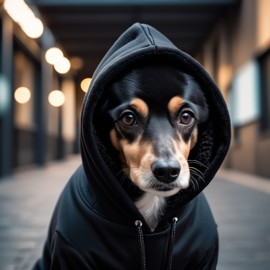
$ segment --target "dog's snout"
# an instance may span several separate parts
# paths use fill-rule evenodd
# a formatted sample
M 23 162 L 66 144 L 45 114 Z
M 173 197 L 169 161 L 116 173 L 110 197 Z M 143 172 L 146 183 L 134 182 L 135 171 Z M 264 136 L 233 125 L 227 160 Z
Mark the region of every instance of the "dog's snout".
M 151 167 L 153 173 L 157 180 L 158 180 L 165 183 L 170 183 L 177 179 L 178 175 L 179 177 L 180 169 L 181 169 L 180 166 L 179 162 L 176 160 L 169 160 L 159 159 L 153 163 Z

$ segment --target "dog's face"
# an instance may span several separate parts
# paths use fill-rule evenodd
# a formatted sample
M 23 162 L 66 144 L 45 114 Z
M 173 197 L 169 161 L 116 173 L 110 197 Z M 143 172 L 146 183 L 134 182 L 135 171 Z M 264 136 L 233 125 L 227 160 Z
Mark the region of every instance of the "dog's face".
M 190 173 L 188 161 L 188 157 L 191 150 L 197 142 L 198 132 L 198 124 L 206 120 L 208 111 L 205 99 L 199 85 L 189 76 L 172 67 L 166 66 L 149 66 L 135 69 L 127 73 L 117 81 L 111 85 L 111 91 L 105 106 L 113 123 L 113 126 L 110 132 L 110 139 L 113 146 L 118 151 L 123 168 L 135 185 L 143 191 L 166 197 L 176 194 L 181 189 L 186 189 L 189 185 Z

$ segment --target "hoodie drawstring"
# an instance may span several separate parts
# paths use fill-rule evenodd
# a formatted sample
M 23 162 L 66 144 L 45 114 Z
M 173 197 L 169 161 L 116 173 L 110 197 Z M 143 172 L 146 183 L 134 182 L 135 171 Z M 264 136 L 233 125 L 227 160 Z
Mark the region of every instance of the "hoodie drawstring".
M 175 238 L 176 226 L 178 219 L 177 217 L 174 217 L 172 221 L 170 233 L 170 236 L 168 250 L 166 270 L 170 270 L 172 269 L 173 255 L 173 250 Z M 146 261 L 145 246 L 144 237 L 143 233 L 142 228 L 143 223 L 139 220 L 137 220 L 135 221 L 135 225 L 137 228 L 138 236 L 138 240 L 140 248 L 141 264 L 141 270 L 146 270 Z
M 172 268 L 173 256 L 173 250 L 175 238 L 176 226 L 176 222 L 177 224 L 178 218 L 176 217 L 174 217 L 172 221 L 171 228 L 169 244 L 168 249 L 168 256 L 167 265 L 166 269 L 169 270 L 173 269 Z
M 141 264 L 141 270 L 146 270 L 146 262 L 145 247 L 144 238 L 142 228 L 142 222 L 140 220 L 136 220 L 135 223 L 136 228 L 137 226 L 138 237 L 140 248 Z

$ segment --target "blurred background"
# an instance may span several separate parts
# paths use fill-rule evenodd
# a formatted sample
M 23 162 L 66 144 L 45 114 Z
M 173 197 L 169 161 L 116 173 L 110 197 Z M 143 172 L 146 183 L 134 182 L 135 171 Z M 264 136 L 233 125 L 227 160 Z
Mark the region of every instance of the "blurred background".
M 214 210 L 222 223 L 231 224 L 232 220 L 224 221 L 221 216 L 229 204 L 227 200 L 215 204 L 223 196 L 230 197 L 232 191 L 238 190 L 234 195 L 251 208 L 237 209 L 235 216 L 253 211 L 259 214 L 264 225 L 259 243 L 263 243 L 258 256 L 263 262 L 262 267 L 255 266 L 248 260 L 258 248 L 253 246 L 249 253 L 245 253 L 244 260 L 249 263 L 242 268 L 225 266 L 218 269 L 250 269 L 270 269 L 270 248 L 269 215 L 264 213 L 270 202 L 270 80 L 270 0 L 264 0 L 72 0 L 0 0 L 0 219 L 0 240 L 10 241 L 15 234 L 27 240 L 39 237 L 40 247 L 44 239 L 45 232 L 54 203 L 68 176 L 80 162 L 79 158 L 79 137 L 80 113 L 83 99 L 97 65 L 119 35 L 135 22 L 147 23 L 155 27 L 168 37 L 178 47 L 195 57 L 207 70 L 219 86 L 228 105 L 232 120 L 233 130 L 233 139 L 230 151 L 223 165 L 223 172 L 244 173 L 243 179 L 252 187 L 262 190 L 256 196 L 248 190 L 239 190 L 234 186 L 216 186 L 208 192 L 214 203 Z M 24 222 L 25 227 L 33 226 L 37 210 L 31 206 L 40 206 L 39 211 L 44 214 L 37 222 L 42 228 L 40 234 L 21 233 L 10 229 L 11 223 Z M 0 241 L 0 269 L 28 269 L 25 265 L 20 268 L 16 268 L 13 258 Z M 229 254 L 236 247 L 240 249 L 258 240 L 258 235 L 246 242 L 229 242 L 226 233 L 231 232 L 231 226 L 224 235 Z M 37 244 L 19 247 L 14 244 L 13 250 L 18 262 L 24 260 L 18 254 L 18 250 L 34 250 Z M 47 168 L 48 164 L 59 161 L 66 161 L 63 166 L 47 171 L 33 171 L 33 168 Z M 44 184 L 48 180 L 51 186 L 57 184 L 51 179 L 63 179 L 54 197 L 50 188 Z M 24 217 L 19 210 L 11 217 L 7 216 L 19 205 L 32 212 Z M 44 193 L 44 201 L 34 196 L 40 185 Z M 44 211 L 44 206 L 53 196 L 49 210 Z M 230 241 L 242 231 L 234 231 L 230 236 Z M 232 179 L 241 179 L 240 174 L 231 174 Z M 221 257 L 221 261 L 230 262 L 229 256 Z M 252 234 L 248 231 L 243 235 L 243 239 Z M 14 180 L 24 178 L 12 186 Z M 227 209 L 232 214 L 234 205 Z M 249 225 L 255 221 L 251 217 Z M 69 160 L 75 155 L 77 159 Z M 36 200 L 29 201 L 30 196 Z M 17 174 L 22 171 L 27 174 Z M 19 190 L 26 192 L 19 194 Z
M 35 164 L 42 166 L 51 160 L 63 159 L 70 154 L 79 152 L 78 141 L 79 120 L 82 101 L 94 71 L 101 59 L 120 34 L 136 21 L 150 24 L 160 30 L 180 48 L 193 56 L 200 61 L 218 84 L 228 104 L 231 114 L 234 131 L 234 138 L 230 152 L 224 166 L 230 168 L 262 176 L 270 177 L 269 155 L 270 151 L 270 80 L 268 75 L 270 71 L 270 22 L 269 18 L 270 4 L 268 0 L 161 0 L 37 0 L 7 0 L 2 2 L 0 13 L 0 131 L 0 177 L 9 175 L 18 167 Z

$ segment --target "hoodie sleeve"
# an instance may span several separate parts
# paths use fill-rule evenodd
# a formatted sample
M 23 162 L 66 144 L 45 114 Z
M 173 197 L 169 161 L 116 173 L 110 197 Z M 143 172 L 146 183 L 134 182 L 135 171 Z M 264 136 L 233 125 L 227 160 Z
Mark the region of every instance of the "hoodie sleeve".
M 43 257 L 37 262 L 33 269 L 34 270 L 65 270 L 67 269 L 74 270 L 78 269 L 83 270 L 89 270 L 96 269 L 88 262 L 86 262 L 85 258 L 83 258 L 79 251 L 77 251 L 75 247 L 73 247 L 57 232 L 55 232 L 52 238 L 51 244 L 48 239 L 43 252 Z
M 72 240 L 76 239 L 76 235 L 73 239 L 70 235 L 75 231 L 75 227 L 79 232 L 81 228 L 80 225 L 84 223 L 84 219 L 80 214 L 84 205 L 80 199 L 78 188 L 80 179 L 82 179 L 81 171 L 79 168 L 69 180 L 60 197 L 55 207 L 49 227 L 47 237 L 43 251 L 42 257 L 37 262 L 33 269 L 34 270 L 67 270 L 65 269 L 74 270 L 89 270 L 96 269 L 92 256 L 83 252 L 79 245 Z

